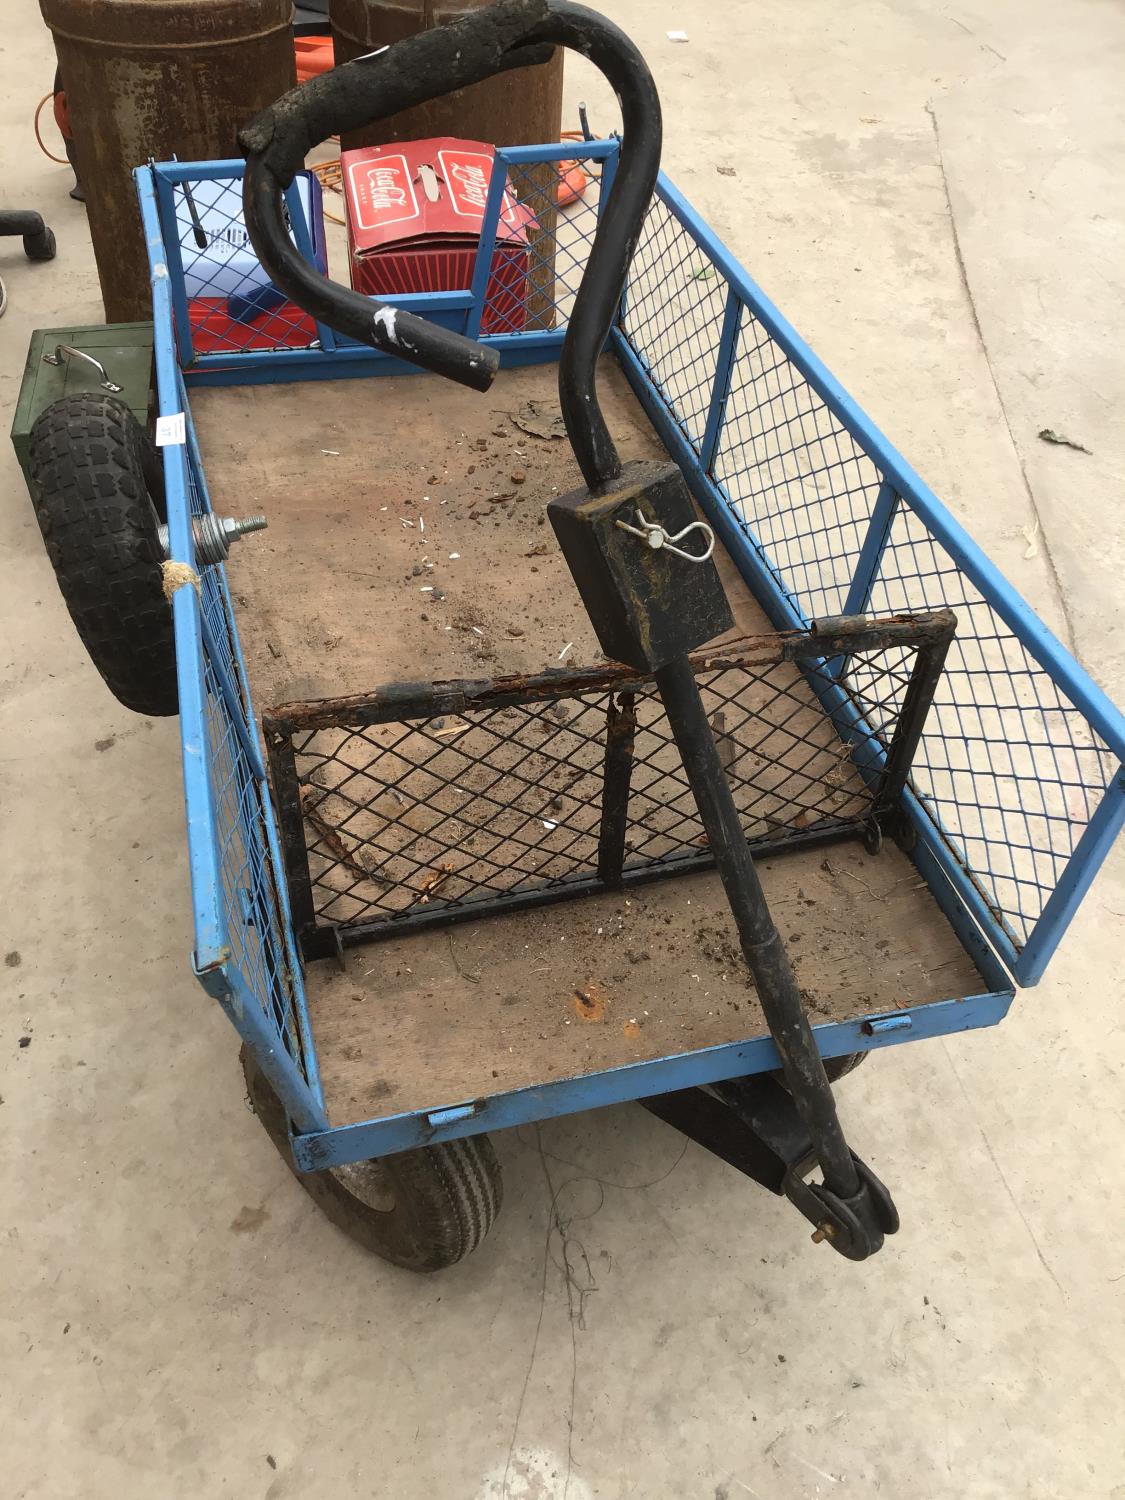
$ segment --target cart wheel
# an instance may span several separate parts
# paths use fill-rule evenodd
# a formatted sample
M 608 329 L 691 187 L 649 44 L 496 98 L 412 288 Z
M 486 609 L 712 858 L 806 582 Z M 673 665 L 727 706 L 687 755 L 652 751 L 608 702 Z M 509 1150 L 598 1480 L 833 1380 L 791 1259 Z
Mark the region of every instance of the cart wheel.
M 868 1050 L 822 1059 L 829 1083 L 833 1084 L 854 1071 L 870 1056 Z M 785 1072 L 781 1069 L 771 1070 L 771 1076 L 786 1087 Z
M 43 538 L 67 607 L 87 651 L 115 697 L 127 708 L 151 716 L 174 715 L 178 710 L 172 618 L 163 593 L 158 525 L 164 518 L 162 471 L 157 452 L 125 403 L 112 397 L 90 392 L 61 398 L 44 409 L 30 430 L 30 491 Z
M 449 1268 L 477 1248 L 494 1224 L 502 1203 L 502 1181 L 499 1165 L 487 1134 L 441 1143 L 381 1158 L 315 1172 L 300 1172 L 293 1160 L 284 1108 L 245 1046 L 240 1054 L 250 1104 L 284 1161 L 329 1220 L 366 1249 L 399 1266 L 419 1273 Z
M 826 1074 L 830 1083 L 834 1083 L 856 1070 L 866 1059 L 870 1054 L 866 1051 L 861 1051 L 856 1053 L 823 1059 Z

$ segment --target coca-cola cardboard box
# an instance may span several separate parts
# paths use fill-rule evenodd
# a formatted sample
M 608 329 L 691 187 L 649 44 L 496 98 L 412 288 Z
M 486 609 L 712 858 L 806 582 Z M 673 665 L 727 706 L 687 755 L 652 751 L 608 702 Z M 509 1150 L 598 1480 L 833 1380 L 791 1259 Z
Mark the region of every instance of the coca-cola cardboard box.
M 494 147 L 484 143 L 445 137 L 344 151 L 341 158 L 353 289 L 388 298 L 397 293 L 470 289 L 494 159 Z M 529 261 L 528 229 L 535 216 L 506 189 L 498 222 L 481 327 L 481 333 L 519 332 L 525 325 Z

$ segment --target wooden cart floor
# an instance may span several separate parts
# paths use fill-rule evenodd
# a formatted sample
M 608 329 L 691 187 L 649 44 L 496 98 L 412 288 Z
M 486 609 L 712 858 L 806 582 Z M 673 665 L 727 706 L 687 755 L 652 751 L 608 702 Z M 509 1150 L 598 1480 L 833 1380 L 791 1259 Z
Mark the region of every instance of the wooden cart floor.
M 243 541 L 231 556 L 229 574 L 256 707 L 371 690 L 386 681 L 477 677 L 593 664 L 603 659 L 544 516 L 546 501 L 581 482 L 566 439 L 548 435 L 557 406 L 554 366 L 505 372 L 484 397 L 424 376 L 195 391 L 192 398 L 213 504 L 221 514 L 266 513 L 270 529 Z M 597 897 L 349 950 L 344 972 L 328 961 L 310 965 L 307 982 L 314 1035 L 333 1125 L 443 1104 L 673 1053 L 761 1036 L 766 1030 L 716 877 L 704 873 L 646 887 L 628 896 Z M 839 1020 L 978 992 L 985 986 L 912 864 L 894 848 L 872 857 L 850 842 L 831 849 L 785 853 L 762 865 L 769 899 L 816 1020 Z M 659 456 L 662 451 L 619 372 L 606 360 L 599 380 L 604 409 L 625 457 Z M 769 628 L 728 558 L 721 565 L 740 635 Z
M 433 1107 L 709 1046 L 761 1037 L 768 1030 L 744 965 L 717 877 L 708 872 L 634 889 L 630 895 L 595 897 L 347 950 L 345 971 L 329 960 L 309 966 L 309 991 L 313 1029 L 332 1124 Z M 982 991 L 984 985 L 908 860 L 895 848 L 869 857 L 858 843 L 793 852 L 759 863 L 768 900 L 786 943 L 814 1025 Z

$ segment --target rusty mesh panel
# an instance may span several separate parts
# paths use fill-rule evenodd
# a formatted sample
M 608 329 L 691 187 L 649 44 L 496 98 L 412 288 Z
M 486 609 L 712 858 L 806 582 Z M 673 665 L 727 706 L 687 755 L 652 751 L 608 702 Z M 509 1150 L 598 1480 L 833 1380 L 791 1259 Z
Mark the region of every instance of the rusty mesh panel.
M 307 871 L 306 913 L 317 927 L 370 927 L 522 901 L 533 893 L 597 887 L 608 870 L 628 879 L 710 864 L 707 841 L 664 709 L 651 679 L 587 675 L 516 701 L 512 692 L 478 693 L 447 712 L 435 687 L 432 710 L 358 723 L 354 701 L 340 704 L 340 722 L 326 723 L 326 705 L 316 705 L 316 727 L 300 727 L 301 706 L 276 711 L 291 720 L 267 718 L 267 735 L 292 753 L 292 796 L 279 789 L 279 801 L 292 809 L 290 836 Z M 845 659 L 733 661 L 728 657 L 697 674 L 704 702 L 749 843 L 760 850 L 855 834 L 869 825 L 878 805 L 882 773 L 915 652 L 899 646 L 852 653 Z M 861 669 L 863 696 L 849 699 L 841 683 Z M 625 778 L 607 778 L 607 755 L 626 767 Z M 612 803 L 625 810 L 614 839 Z

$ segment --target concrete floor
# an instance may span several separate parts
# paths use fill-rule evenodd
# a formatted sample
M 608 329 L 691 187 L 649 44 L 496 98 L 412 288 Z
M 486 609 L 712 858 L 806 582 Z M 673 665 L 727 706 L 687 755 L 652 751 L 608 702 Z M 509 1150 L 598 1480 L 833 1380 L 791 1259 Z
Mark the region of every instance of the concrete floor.
M 5 855 L 0 871 L 0 951 L 11 952 L 0 1013 L 1 1492 L 14 1497 L 498 1500 L 903 1496 L 942 1500 L 1125 1496 L 1120 1420 L 1123 1332 L 1120 964 L 1125 867 L 1119 855 L 1098 882 L 1048 977 L 998 1030 L 884 1052 L 845 1086 L 845 1120 L 897 1194 L 905 1229 L 881 1256 L 859 1268 L 812 1247 L 796 1216 L 634 1107 L 568 1120 L 520 1138 L 501 1138 L 508 1205 L 485 1251 L 440 1279 L 416 1280 L 366 1257 L 324 1222 L 291 1180 L 243 1102 L 233 1032 L 193 981 L 176 725 L 131 717 L 106 694 L 69 626 L 9 450 L 0 498 L 0 747 Z M 938 0 L 673 5 L 667 0 L 606 0 L 649 55 L 665 98 L 667 167 L 814 345 L 1110 691 L 1125 699 L 1120 506 L 1125 465 L 1122 9 L 1096 0 Z M 14 241 L 0 247 L 12 305 L 0 325 L 0 398 L 10 414 L 31 327 L 101 315 L 82 212 L 32 141 L 29 116 L 53 69 L 35 0 L 8 0 L 1 46 L 4 198 L 43 209 L 60 238 L 54 265 L 25 265 Z M 593 1287 L 579 1321 L 547 1239 L 548 1171 Z M 609 107 L 576 63 L 568 87 L 608 127 Z M 1091 457 L 1036 441 L 1043 426 L 1083 442 Z M 1038 557 L 1027 559 L 1024 531 L 1039 522 Z

